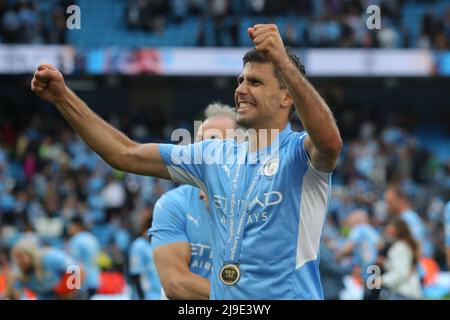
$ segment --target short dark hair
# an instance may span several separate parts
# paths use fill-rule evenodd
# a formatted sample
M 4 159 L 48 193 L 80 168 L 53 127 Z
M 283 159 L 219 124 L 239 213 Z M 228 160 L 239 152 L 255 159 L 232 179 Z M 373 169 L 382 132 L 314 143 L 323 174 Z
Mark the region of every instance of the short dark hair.
M 78 226 L 84 229 L 86 227 L 84 221 L 82 217 L 78 215 L 75 216 L 70 219 L 70 224 L 73 224 Z
M 243 60 L 244 67 L 246 63 L 251 62 L 268 63 L 272 62 L 262 53 L 253 48 L 245 53 Z M 305 70 L 305 66 L 301 63 L 299 58 L 289 47 L 285 47 L 286 52 L 290 60 L 300 72 L 304 75 L 306 74 Z M 274 66 L 274 75 L 278 80 L 281 88 L 286 88 L 285 84 L 280 71 Z

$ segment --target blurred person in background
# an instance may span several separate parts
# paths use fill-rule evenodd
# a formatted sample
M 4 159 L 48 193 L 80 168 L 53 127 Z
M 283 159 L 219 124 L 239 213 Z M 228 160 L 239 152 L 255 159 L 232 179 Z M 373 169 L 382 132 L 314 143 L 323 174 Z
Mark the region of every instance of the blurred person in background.
M 78 216 L 73 218 L 68 225 L 68 235 L 71 237 L 68 244 L 68 252 L 73 258 L 84 266 L 86 275 L 85 285 L 86 287 L 89 299 L 97 292 L 100 282 L 100 270 L 97 261 L 100 251 L 100 246 L 97 238 L 90 232 L 86 230 L 84 223 L 81 217 Z
M 444 215 L 445 241 L 445 245 L 447 265 L 447 270 L 449 270 L 450 272 L 450 200 L 446 205 L 444 211 Z
M 8 253 L 6 249 L 0 243 L 0 300 L 4 300 L 6 297 L 6 288 L 7 276 L 9 273 L 10 268 L 10 264 L 8 258 Z
M 153 225 L 148 234 L 152 237 L 152 243 L 155 261 L 165 294 L 169 299 L 209 299 L 210 291 L 210 279 L 212 264 L 212 256 L 210 240 L 210 219 L 207 207 L 207 198 L 203 191 L 193 186 L 183 185 L 164 194 L 155 205 Z M 215 138 L 226 138 L 226 130 L 236 129 L 236 112 L 231 107 L 217 103 L 212 103 L 205 110 L 206 119 L 198 129 L 196 140 L 200 141 Z
M 157 300 L 161 299 L 161 284 L 154 262 L 151 244 L 147 235 L 147 231 L 152 224 L 152 213 L 147 216 L 144 216 L 139 236 L 131 244 L 129 252 L 129 272 L 132 288 L 132 299 L 137 300 Z
M 420 256 L 424 255 L 424 247 L 426 239 L 426 228 L 425 224 L 421 218 L 412 208 L 411 202 L 407 194 L 397 185 L 389 185 L 386 190 L 384 195 L 387 206 L 389 212 L 394 215 L 394 218 L 399 218 L 407 223 L 409 229 L 412 235 L 417 242 L 419 246 L 420 250 Z
M 352 272 L 352 268 L 341 265 L 337 259 L 336 254 L 333 250 L 333 247 L 329 239 L 328 240 L 325 236 L 320 247 L 320 266 L 319 264 L 320 273 L 324 294 L 324 300 L 339 300 L 341 291 L 345 289 L 344 277 Z
M 10 275 L 8 276 L 7 295 L 10 299 L 24 299 L 24 289 L 28 289 L 36 295 L 38 300 L 84 299 L 87 297 L 84 284 L 85 274 L 84 268 L 71 257 L 61 250 L 50 248 L 39 248 L 33 243 L 26 240 L 22 240 L 15 244 L 11 252 L 13 264 L 13 268 Z
M 387 237 L 392 243 L 383 264 L 385 271 L 382 275 L 380 284 L 382 288 L 380 294 L 381 299 L 397 300 L 410 299 L 418 299 L 422 298 L 422 290 L 420 278 L 417 268 L 419 257 L 419 246 L 416 240 L 413 238 L 406 222 L 400 219 L 395 219 L 387 225 L 385 232 Z
M 364 293 L 364 299 L 371 299 L 371 291 L 368 287 L 366 282 L 371 274 L 368 268 L 376 263 L 378 254 L 378 250 L 382 245 L 382 239 L 376 229 L 370 225 L 367 212 L 361 209 L 357 209 L 350 213 L 347 219 L 346 223 L 350 230 L 350 232 L 347 240 L 338 254 L 339 258 L 352 254 L 352 264 L 361 270 L 359 273 L 363 281 Z

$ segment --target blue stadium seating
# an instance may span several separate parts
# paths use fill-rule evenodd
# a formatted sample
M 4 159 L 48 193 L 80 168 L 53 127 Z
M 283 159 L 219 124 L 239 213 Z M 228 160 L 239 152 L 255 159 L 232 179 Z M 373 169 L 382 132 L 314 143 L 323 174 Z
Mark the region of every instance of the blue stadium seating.
M 197 33 L 202 25 L 199 18 L 193 17 L 188 17 L 179 24 L 167 23 L 164 34 L 158 34 L 142 31 L 131 31 L 126 28 L 125 15 L 128 0 L 102 1 L 78 0 L 77 4 L 82 8 L 82 32 L 75 30 L 68 31 L 69 43 L 79 47 L 123 46 L 132 47 L 195 46 L 197 42 Z M 417 46 L 417 40 L 420 33 L 421 22 L 424 13 L 430 11 L 439 16 L 450 6 L 449 0 L 440 0 L 431 2 L 407 1 L 402 9 L 402 25 L 396 26 L 396 30 L 405 28 L 409 30 L 411 46 Z M 288 14 L 284 16 L 269 18 L 263 18 L 252 16 L 242 16 L 238 32 L 238 46 L 251 46 L 250 41 L 247 36 L 247 27 L 258 22 L 276 22 L 282 32 L 288 23 L 292 24 L 300 36 L 300 42 L 302 41 L 301 36 L 308 27 L 309 19 L 305 17 L 293 16 Z M 206 46 L 214 46 L 214 31 L 212 23 L 209 19 L 203 26 Z M 224 35 L 224 41 L 226 45 L 231 45 L 231 40 L 228 35 Z M 232 17 L 225 18 L 226 25 L 232 23 Z M 45 0 L 43 4 L 52 2 L 52 0 Z

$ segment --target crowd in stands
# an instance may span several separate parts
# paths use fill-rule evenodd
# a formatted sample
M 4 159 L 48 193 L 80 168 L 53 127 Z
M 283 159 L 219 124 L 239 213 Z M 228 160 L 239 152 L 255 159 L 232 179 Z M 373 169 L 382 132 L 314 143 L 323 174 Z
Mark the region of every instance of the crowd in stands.
M 0 0 L 0 43 L 11 44 L 16 44 L 20 43 L 29 44 L 62 44 L 66 42 L 66 8 L 73 3 L 73 1 L 63 0 L 47 1 L 25 0 Z
M 421 0 L 345 0 L 284 0 L 280 1 L 258 0 L 124 0 L 123 7 L 124 12 L 121 24 L 112 24 L 110 28 L 128 29 L 131 37 L 136 30 L 164 36 L 165 30 L 182 26 L 185 21 L 195 19 L 195 25 L 184 28 L 184 37 L 195 38 L 196 46 L 249 46 L 244 26 L 259 22 L 278 22 L 286 44 L 292 47 L 332 47 L 355 48 L 429 48 L 441 50 L 450 49 L 450 4 L 446 6 L 446 2 L 442 0 L 425 1 Z M 74 1 L 62 0 L 0 0 L 0 43 L 66 43 L 71 41 L 67 36 L 66 20 L 68 16 L 66 9 Z M 365 26 L 369 15 L 366 11 L 369 5 L 378 5 L 381 10 L 381 30 L 370 30 Z M 97 31 L 85 29 L 85 33 Z M 440 9 L 432 10 L 433 6 Z
M 336 281 L 344 287 L 343 280 L 346 275 L 353 274 L 362 281 L 363 287 L 374 271 L 368 266 L 379 265 L 382 271 L 389 263 L 388 258 L 393 259 L 390 263 L 396 267 L 404 262 L 404 267 L 390 272 L 383 280 L 384 285 L 390 285 L 395 288 L 404 282 L 414 282 L 401 290 L 402 295 L 393 297 L 425 298 L 440 289 L 423 287 L 431 282 L 427 279 L 427 267 L 431 265 L 437 270 L 448 270 L 448 239 L 450 207 L 445 205 L 450 202 L 450 159 L 440 163 L 433 154 L 429 152 L 404 128 L 393 126 L 383 126 L 377 135 L 373 123 L 368 122 L 361 125 L 359 137 L 348 140 L 335 176 L 332 199 L 329 210 L 324 235 L 325 256 L 322 262 L 326 274 L 333 263 L 336 269 L 332 271 L 331 289 L 336 287 Z M 411 247 L 411 252 L 403 259 L 397 248 L 391 247 L 397 240 L 397 232 L 393 228 L 407 229 L 409 240 L 414 243 Z M 417 280 L 411 280 L 409 271 L 417 273 Z M 399 227 L 399 221 L 407 224 Z M 363 297 L 370 299 L 370 294 Z M 394 248 L 390 254 L 389 248 Z M 331 275 L 325 275 L 326 280 Z
M 48 116 L 34 115 L 22 122 L 19 116 L 15 118 L 2 117 L 0 133 L 0 272 L 11 257 L 11 250 L 16 243 L 32 234 L 34 239 L 39 239 L 38 243 L 60 250 L 68 250 L 70 237 L 69 226 L 74 219 L 81 219 L 83 226 L 97 238 L 100 248 L 98 263 L 102 270 L 119 272 L 127 277 L 129 248 L 134 238 L 141 234 L 143 220 L 151 215 L 154 203 L 166 191 L 174 186 L 171 182 L 148 177 L 126 174 L 114 170 L 105 163 L 78 138 L 70 128 L 58 125 L 59 120 Z M 128 132 L 123 124 L 116 125 L 133 137 L 133 132 Z
M 242 22 L 270 21 L 280 23 L 286 44 L 293 47 L 336 47 L 391 48 L 395 47 L 406 48 L 414 47 L 425 48 L 448 49 L 450 41 L 450 5 L 445 12 L 437 13 L 422 9 L 420 21 L 420 30 L 416 33 L 413 18 L 403 12 L 405 5 L 414 4 L 420 5 L 424 1 L 350 0 L 345 1 L 323 0 L 287 0 L 279 1 L 257 0 L 193 0 L 189 1 L 129 0 L 126 13 L 128 27 L 133 30 L 139 29 L 162 34 L 168 25 L 179 24 L 189 17 L 195 17 L 200 25 L 197 34 L 186 34 L 186 36 L 196 36 L 198 46 L 204 46 L 207 42 L 205 38 L 208 34 L 204 28 L 213 27 L 213 46 L 236 46 L 249 45 L 241 40 L 240 26 Z M 369 15 L 365 10 L 371 5 L 379 5 L 381 14 L 381 30 L 370 30 L 365 26 Z M 231 39 L 226 43 L 225 38 Z M 439 0 L 431 2 L 437 4 Z

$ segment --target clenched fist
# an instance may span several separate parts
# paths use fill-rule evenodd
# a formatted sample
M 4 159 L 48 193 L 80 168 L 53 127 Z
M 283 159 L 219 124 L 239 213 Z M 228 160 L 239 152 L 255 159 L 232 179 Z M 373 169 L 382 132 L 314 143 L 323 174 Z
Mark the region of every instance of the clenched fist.
M 64 79 L 61 73 L 55 68 L 51 65 L 47 64 L 41 64 L 37 69 L 31 82 L 31 90 L 38 96 L 51 103 L 55 103 L 64 96 L 67 90 L 65 84 Z
M 255 26 L 248 28 L 248 33 L 255 46 L 256 50 L 264 54 L 275 66 L 279 66 L 280 64 L 284 62 L 288 59 L 284 45 L 280 34 L 276 25 L 274 24 L 256 24 Z

